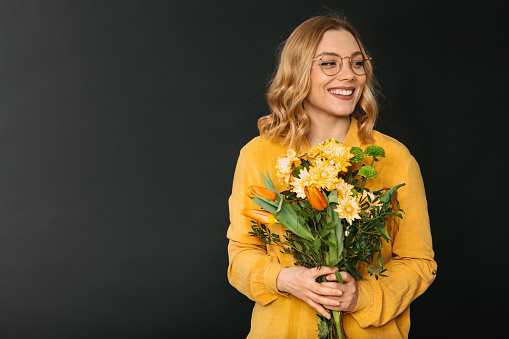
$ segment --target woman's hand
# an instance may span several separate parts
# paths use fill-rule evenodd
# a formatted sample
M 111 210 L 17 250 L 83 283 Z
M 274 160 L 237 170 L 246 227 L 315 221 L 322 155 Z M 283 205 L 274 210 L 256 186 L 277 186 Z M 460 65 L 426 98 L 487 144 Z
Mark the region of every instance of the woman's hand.
M 339 284 L 336 279 L 335 274 L 328 274 L 325 279 L 330 282 L 326 282 L 320 283 L 324 286 L 332 288 L 336 288 L 342 291 L 342 295 L 339 297 L 334 297 L 334 299 L 340 302 L 340 306 L 327 307 L 330 309 L 336 311 L 346 311 L 348 312 L 354 310 L 358 300 L 358 293 L 357 284 L 355 278 L 345 271 L 340 271 L 344 284 Z
M 331 282 L 317 283 L 316 278 L 327 274 L 327 278 L 333 275 L 335 280 L 334 272 L 338 269 L 324 266 L 319 269 L 314 267 L 310 269 L 300 266 L 287 267 L 280 271 L 276 281 L 276 284 L 279 291 L 289 293 L 307 303 L 319 313 L 330 320 L 330 314 L 326 309 L 337 310 L 341 307 L 343 291 L 338 287 L 342 285 L 338 283 Z
M 310 269 L 300 266 L 287 267 L 280 271 L 276 283 L 279 291 L 289 293 L 309 304 L 314 309 L 319 313 L 330 320 L 330 314 L 327 309 L 335 311 L 351 311 L 355 308 L 358 298 L 357 284 L 355 280 L 349 273 L 345 272 L 340 273 L 343 279 L 343 284 L 336 282 L 335 271 L 338 269 L 324 266 L 319 269 L 314 267 Z M 318 283 L 315 279 L 323 275 L 326 275 L 327 282 Z

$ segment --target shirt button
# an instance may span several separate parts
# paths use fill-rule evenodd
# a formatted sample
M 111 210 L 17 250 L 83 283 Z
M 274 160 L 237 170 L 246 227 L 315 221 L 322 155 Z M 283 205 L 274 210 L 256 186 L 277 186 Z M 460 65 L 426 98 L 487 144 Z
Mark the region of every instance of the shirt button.
M 436 275 L 437 271 L 438 270 L 433 270 L 432 273 L 434 275 Z

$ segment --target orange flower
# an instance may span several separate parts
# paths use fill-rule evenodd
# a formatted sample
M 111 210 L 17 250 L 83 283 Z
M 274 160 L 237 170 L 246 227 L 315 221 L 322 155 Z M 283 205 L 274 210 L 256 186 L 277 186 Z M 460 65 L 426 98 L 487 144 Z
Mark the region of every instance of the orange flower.
M 356 219 L 361 219 L 360 214 L 361 210 L 355 197 L 345 197 L 347 198 L 339 199 L 337 207 L 335 210 L 338 214 L 340 218 L 347 220 L 350 225 L 352 225 L 352 222 Z
M 323 194 L 317 187 L 313 186 L 309 187 L 305 187 L 304 190 L 307 198 L 311 206 L 317 210 L 320 211 L 327 207 L 327 202 Z
M 257 197 L 255 194 L 262 197 L 266 198 L 272 201 L 276 201 L 276 193 L 266 188 L 258 186 L 254 186 L 249 186 L 249 188 L 250 192 L 246 195 L 251 198 L 255 198 Z
M 255 209 L 246 209 L 241 212 L 241 214 L 254 220 L 258 222 L 266 225 L 270 225 L 276 222 L 277 221 L 275 217 L 270 213 L 268 211 Z

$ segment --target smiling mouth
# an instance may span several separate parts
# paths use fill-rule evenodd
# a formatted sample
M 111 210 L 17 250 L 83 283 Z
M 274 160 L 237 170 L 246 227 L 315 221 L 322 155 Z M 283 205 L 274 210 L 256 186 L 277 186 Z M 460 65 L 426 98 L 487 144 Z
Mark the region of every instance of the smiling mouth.
M 353 90 L 337 89 L 329 89 L 328 92 L 332 93 L 330 94 L 340 95 L 349 96 L 353 94 Z

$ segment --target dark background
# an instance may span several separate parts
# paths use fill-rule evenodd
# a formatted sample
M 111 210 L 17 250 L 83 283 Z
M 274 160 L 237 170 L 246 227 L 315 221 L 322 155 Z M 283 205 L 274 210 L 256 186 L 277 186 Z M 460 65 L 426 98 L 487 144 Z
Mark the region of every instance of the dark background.
M 228 199 L 239 149 L 257 134 L 256 120 L 268 112 L 264 99 L 266 83 L 275 65 L 275 50 L 299 23 L 328 9 L 343 12 L 358 29 L 373 58 L 384 97 L 377 129 L 402 141 L 419 161 L 426 186 L 438 271 L 436 282 L 412 304 L 411 338 L 489 337 L 499 332 L 508 294 L 502 291 L 508 237 L 504 183 L 507 171 L 504 167 L 507 112 L 507 55 L 500 48 L 507 43 L 507 20 L 501 8 L 486 1 L 255 1 L 0 1 L 0 338 L 244 338 L 248 332 L 252 303 L 227 283 L 227 255 Z

